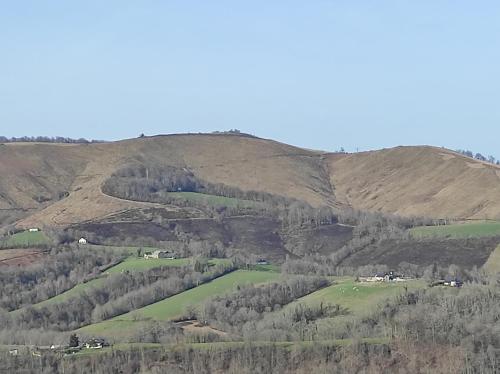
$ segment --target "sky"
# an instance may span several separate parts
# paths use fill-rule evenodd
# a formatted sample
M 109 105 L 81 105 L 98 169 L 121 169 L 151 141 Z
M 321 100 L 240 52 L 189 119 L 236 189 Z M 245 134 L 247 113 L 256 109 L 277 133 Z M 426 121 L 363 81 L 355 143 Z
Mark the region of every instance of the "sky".
M 14 1 L 0 0 L 0 136 L 62 136 L 112 140 L 146 135 L 238 129 L 245 132 L 308 148 L 334 150 L 344 147 L 348 151 L 375 149 L 400 145 L 429 144 L 453 149 L 464 148 L 500 158 L 500 1 L 425 0 L 413 1 L 291 0 L 253 1 L 151 1 L 92 1 Z

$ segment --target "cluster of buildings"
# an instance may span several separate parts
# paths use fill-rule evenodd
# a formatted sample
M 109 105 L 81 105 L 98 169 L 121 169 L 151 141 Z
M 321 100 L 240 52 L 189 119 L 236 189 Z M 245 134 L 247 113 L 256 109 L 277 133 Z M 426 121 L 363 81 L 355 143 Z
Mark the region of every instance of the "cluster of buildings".
M 32 356 L 40 357 L 45 354 L 52 353 L 69 354 L 77 352 L 83 349 L 101 349 L 110 345 L 110 344 L 103 339 L 99 338 L 91 338 L 83 343 L 76 346 L 62 345 L 40 346 L 34 348 L 31 352 Z M 15 357 L 19 353 L 18 349 L 14 349 L 8 352 Z
M 397 274 L 395 271 L 388 271 L 390 272 L 386 272 L 378 273 L 373 276 L 363 277 L 359 277 L 360 282 L 399 282 L 408 281 L 409 279 L 410 278 L 406 278 L 402 275 Z
M 463 281 L 460 279 L 456 277 L 450 276 L 446 277 L 446 278 L 433 283 L 432 284 L 431 286 L 440 286 L 455 287 L 459 288 L 463 286 Z
M 176 257 L 175 253 L 167 250 L 156 250 L 152 252 L 145 252 L 144 254 L 144 258 L 147 259 L 157 259 L 161 258 L 168 259 L 175 259 Z

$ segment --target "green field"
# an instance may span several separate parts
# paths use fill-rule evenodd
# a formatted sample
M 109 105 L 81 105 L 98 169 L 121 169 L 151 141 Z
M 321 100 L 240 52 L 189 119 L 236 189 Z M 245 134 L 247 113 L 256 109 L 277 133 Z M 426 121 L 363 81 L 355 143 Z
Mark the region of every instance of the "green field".
M 183 200 L 195 203 L 200 203 L 204 205 L 215 206 L 222 206 L 236 208 L 236 207 L 245 208 L 254 208 L 260 206 L 262 203 L 254 201 L 220 196 L 193 192 L 169 192 L 168 196 L 176 199 Z
M 191 261 L 191 258 L 167 259 L 163 258 L 157 259 L 147 259 L 135 257 L 131 257 L 126 259 L 120 263 L 107 270 L 105 273 L 119 273 L 125 271 L 145 271 L 154 268 L 165 266 L 182 266 L 189 265 Z
M 184 266 L 191 264 L 193 260 L 192 258 L 188 258 L 168 259 L 164 258 L 154 259 L 147 259 L 135 257 L 130 257 L 118 264 L 109 269 L 105 272 L 110 274 L 117 273 L 125 271 L 143 271 L 164 266 L 171 266 L 175 267 Z M 231 260 L 225 259 L 211 259 L 207 261 L 209 265 L 225 264 L 229 264 Z
M 321 302 L 335 304 L 339 305 L 347 310 L 350 315 L 363 315 L 365 312 L 373 310 L 373 307 L 383 301 L 403 293 L 406 287 L 410 290 L 422 287 L 425 287 L 425 283 L 421 281 L 413 281 L 393 283 L 382 282 L 372 283 L 364 283 L 356 282 L 352 279 L 346 280 L 344 279 L 338 283 L 312 293 L 304 297 L 289 305 L 288 307 L 292 307 L 298 303 L 313 304 L 317 305 Z
M 238 270 L 231 273 L 204 284 L 161 301 L 97 324 L 89 325 L 79 330 L 83 333 L 112 336 L 145 324 L 140 320 L 147 320 L 166 321 L 182 317 L 188 306 L 194 306 L 199 305 L 213 296 L 221 295 L 231 291 L 238 285 L 262 283 L 278 279 L 280 275 L 280 273 L 256 271 Z
M 0 242 L 0 247 L 8 248 L 23 247 L 34 247 L 41 246 L 50 244 L 50 240 L 44 233 L 40 231 L 36 232 L 23 231 L 7 237 L 3 238 Z
M 274 272 L 281 272 L 281 267 L 278 265 L 271 264 L 263 265 L 255 264 L 257 265 L 248 265 L 250 266 L 246 269 L 249 270 L 253 270 L 262 271 L 267 272 L 265 271 Z
M 411 236 L 418 239 L 427 238 L 458 238 L 479 237 L 500 236 L 500 221 L 480 221 L 478 222 L 471 222 L 448 225 L 436 226 L 427 226 L 417 227 L 410 230 Z
M 99 287 L 105 282 L 105 277 L 100 277 L 102 278 L 97 278 L 84 283 L 77 284 L 76 286 L 62 293 L 51 298 L 38 303 L 32 306 L 36 308 L 40 308 L 52 304 L 60 302 L 66 301 L 71 298 L 83 294 L 87 290 L 93 287 Z M 20 311 L 14 311 L 14 313 Z
M 147 259 L 134 257 L 130 257 L 118 264 L 106 270 L 103 274 L 115 274 L 124 271 L 144 271 L 163 266 L 180 266 L 187 265 L 193 260 L 190 258 L 183 258 L 171 260 L 165 259 Z M 68 300 L 72 297 L 80 295 L 84 292 L 92 287 L 99 287 L 105 282 L 105 276 L 78 284 L 78 285 L 54 297 L 33 305 L 35 307 L 42 307 L 51 304 Z M 207 263 L 215 265 L 221 263 L 229 264 L 229 260 L 225 259 L 210 259 Z

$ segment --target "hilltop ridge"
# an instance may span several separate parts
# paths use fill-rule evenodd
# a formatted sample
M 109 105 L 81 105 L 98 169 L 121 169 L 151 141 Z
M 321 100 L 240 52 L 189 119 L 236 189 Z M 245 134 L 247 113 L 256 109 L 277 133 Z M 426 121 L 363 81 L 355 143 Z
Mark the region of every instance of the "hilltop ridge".
M 409 216 L 417 216 L 489 219 L 500 219 L 500 167 L 472 159 L 446 149 L 428 146 L 399 147 L 351 154 L 318 152 L 244 134 L 176 134 L 136 138 L 113 142 L 85 144 L 17 143 L 0 145 L 0 207 L 2 213 L 21 220 L 17 223 L 22 226 L 41 225 L 66 225 L 94 220 L 133 207 L 155 206 L 154 203 L 124 200 L 105 195 L 102 191 L 102 184 L 118 170 L 129 165 L 171 166 L 188 170 L 207 182 L 226 185 L 246 191 L 260 191 L 304 201 L 316 207 L 324 205 L 340 208 L 350 206 L 358 209 L 380 211 Z

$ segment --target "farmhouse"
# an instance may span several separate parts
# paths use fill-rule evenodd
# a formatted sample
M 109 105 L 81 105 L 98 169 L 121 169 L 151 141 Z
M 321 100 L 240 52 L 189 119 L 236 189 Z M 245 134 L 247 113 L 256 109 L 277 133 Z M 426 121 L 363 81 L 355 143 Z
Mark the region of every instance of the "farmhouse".
M 87 244 L 87 240 L 84 238 L 80 238 L 78 242 L 80 244 Z
M 147 252 L 144 254 L 144 258 L 147 259 L 155 259 L 162 258 L 171 259 L 175 259 L 176 257 L 174 253 L 166 250 L 156 250 L 152 252 Z
M 85 344 L 85 347 L 88 349 L 100 349 L 108 345 L 104 339 L 96 338 L 88 340 Z
M 268 265 L 269 263 L 266 259 L 262 258 L 261 258 L 257 260 L 257 265 Z
M 446 277 L 443 283 L 444 286 L 455 287 L 460 287 L 464 284 L 463 283 L 459 278 L 453 277 L 447 276 L 449 277 Z
M 359 280 L 365 282 L 401 282 L 409 279 L 405 279 L 402 275 L 398 275 L 397 273 L 393 271 L 389 271 L 389 272 L 378 273 L 373 276 L 365 277 L 359 277 Z

